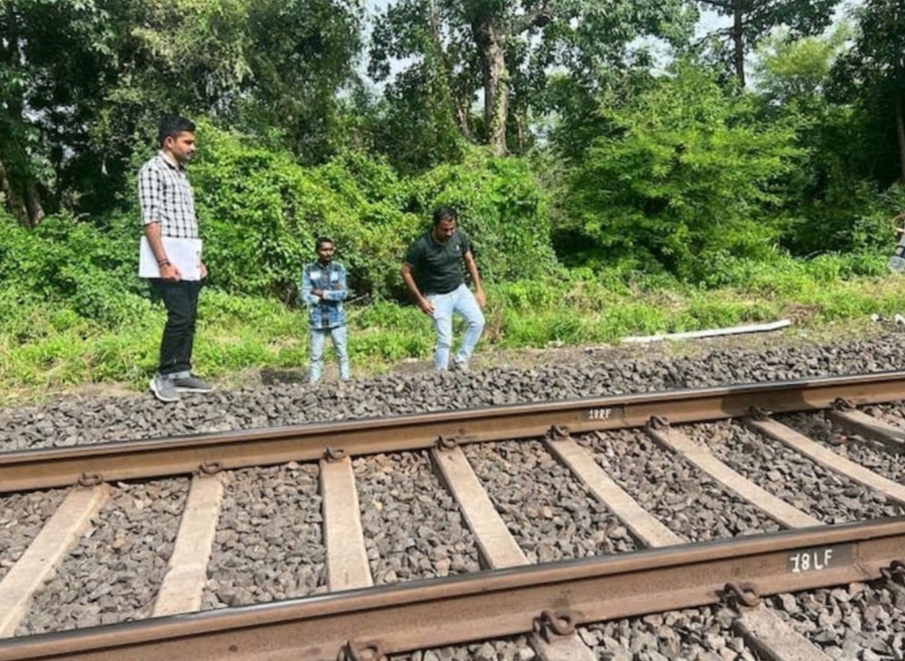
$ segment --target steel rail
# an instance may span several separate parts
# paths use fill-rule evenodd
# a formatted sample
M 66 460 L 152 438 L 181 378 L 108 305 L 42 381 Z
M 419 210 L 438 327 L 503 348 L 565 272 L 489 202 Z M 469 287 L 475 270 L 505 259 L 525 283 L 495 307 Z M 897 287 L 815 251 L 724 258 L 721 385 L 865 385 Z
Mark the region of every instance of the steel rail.
M 388 654 L 530 632 L 541 615 L 548 612 L 577 624 L 711 604 L 733 596 L 745 603 L 766 595 L 876 579 L 905 556 L 905 517 L 872 522 L 783 532 L 646 551 L 604 558 L 585 559 L 339 593 L 270 604 L 185 615 L 0 641 L 0 661 L 23 661 L 30 659 L 81 661 L 157 661 L 164 659 L 255 661 L 336 661 L 343 649 L 354 648 L 356 653 L 344 658 L 379 658 L 360 653 L 362 649 Z
M 573 433 L 644 426 L 653 416 L 667 416 L 671 423 L 696 422 L 743 416 L 755 408 L 777 413 L 824 409 L 840 398 L 856 405 L 905 399 L 905 372 L 879 373 L 625 395 L 383 418 L 365 419 L 335 423 L 318 423 L 167 438 L 117 442 L 0 454 L 0 493 L 132 479 L 169 476 L 320 459 L 327 454 L 356 456 L 381 452 L 417 450 L 432 447 L 440 437 L 457 439 L 458 444 L 542 436 L 554 425 Z

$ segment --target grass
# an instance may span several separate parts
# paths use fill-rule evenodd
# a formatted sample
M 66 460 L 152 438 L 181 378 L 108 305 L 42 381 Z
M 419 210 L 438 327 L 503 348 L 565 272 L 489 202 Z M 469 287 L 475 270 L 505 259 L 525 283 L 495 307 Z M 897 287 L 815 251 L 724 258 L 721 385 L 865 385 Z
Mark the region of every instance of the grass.
M 488 286 L 487 327 L 478 352 L 615 343 L 625 336 L 691 331 L 792 318 L 798 327 L 813 332 L 862 324 L 874 313 L 887 318 L 905 311 L 905 283 L 891 275 L 851 276 L 833 264 L 821 263 L 811 268 L 795 266 L 746 273 L 745 283 L 713 289 L 684 285 L 645 287 L 643 283 L 615 287 L 604 278 L 567 278 L 560 282 L 514 282 Z M 62 306 L 33 303 L 5 311 L 0 336 L 0 405 L 32 402 L 57 393 L 97 384 L 143 390 L 156 365 L 158 345 L 166 314 L 161 305 L 146 304 L 136 318 L 104 324 L 85 319 Z M 307 329 L 305 311 L 291 310 L 275 301 L 230 296 L 213 290 L 203 292 L 194 357 L 199 372 L 217 381 L 230 382 L 231 378 L 254 369 L 304 370 L 307 360 Z M 378 300 L 362 307 L 349 306 L 350 331 L 349 346 L 355 376 L 382 373 L 404 359 L 429 360 L 433 338 L 430 320 L 416 308 Z

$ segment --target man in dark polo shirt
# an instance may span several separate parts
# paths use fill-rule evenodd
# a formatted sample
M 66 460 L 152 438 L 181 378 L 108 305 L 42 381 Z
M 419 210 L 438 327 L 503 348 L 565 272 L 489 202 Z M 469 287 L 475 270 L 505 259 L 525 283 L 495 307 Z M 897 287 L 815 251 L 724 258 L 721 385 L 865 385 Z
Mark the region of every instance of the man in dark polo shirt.
M 452 319 L 454 312 L 465 319 L 466 329 L 462 343 L 454 358 L 453 368 L 467 372 L 469 359 L 483 331 L 485 320 L 482 311 L 486 301 L 470 242 L 458 228 L 456 211 L 448 207 L 440 207 L 434 212 L 432 228 L 416 240 L 409 249 L 401 270 L 402 277 L 420 309 L 432 318 L 437 338 L 434 356 L 435 366 L 439 372 L 449 369 L 449 354 L 452 343 Z M 475 288 L 474 295 L 465 284 L 463 264 Z

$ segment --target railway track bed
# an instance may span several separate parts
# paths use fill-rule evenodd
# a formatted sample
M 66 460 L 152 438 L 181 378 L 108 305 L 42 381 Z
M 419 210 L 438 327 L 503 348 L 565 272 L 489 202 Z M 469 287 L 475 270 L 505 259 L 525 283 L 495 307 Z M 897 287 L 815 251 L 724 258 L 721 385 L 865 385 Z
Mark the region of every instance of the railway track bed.
M 0 654 L 1 659 L 160 659 L 435 659 L 750 658 L 903 658 L 905 628 L 893 614 L 904 605 L 905 541 L 902 401 L 905 397 L 905 373 L 890 373 L 636 395 L 0 454 L 0 550 Z

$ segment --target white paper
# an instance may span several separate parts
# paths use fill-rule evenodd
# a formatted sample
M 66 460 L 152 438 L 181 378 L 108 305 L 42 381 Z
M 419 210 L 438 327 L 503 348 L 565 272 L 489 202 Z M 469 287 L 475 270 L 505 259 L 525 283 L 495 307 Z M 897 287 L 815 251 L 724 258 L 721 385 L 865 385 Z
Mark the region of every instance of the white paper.
M 161 237 L 162 243 L 166 252 L 168 260 L 180 271 L 182 280 L 196 281 L 201 279 L 202 247 L 202 240 L 170 237 Z M 160 278 L 160 273 L 156 258 L 145 235 L 140 240 L 139 259 L 139 277 L 146 278 Z

